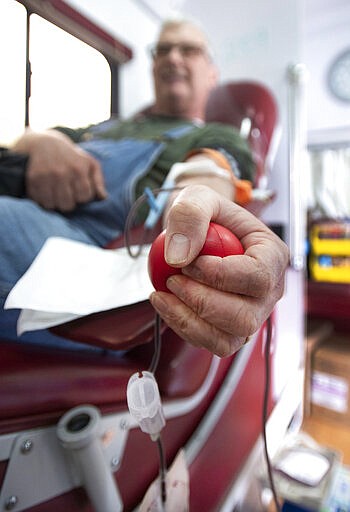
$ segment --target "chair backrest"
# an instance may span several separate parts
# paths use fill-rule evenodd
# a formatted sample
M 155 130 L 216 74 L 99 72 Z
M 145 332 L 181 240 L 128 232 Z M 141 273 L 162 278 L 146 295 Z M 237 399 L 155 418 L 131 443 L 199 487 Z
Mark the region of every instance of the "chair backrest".
M 206 120 L 210 122 L 220 122 L 233 125 L 239 129 L 241 134 L 247 139 L 252 150 L 257 169 L 255 187 L 262 187 L 272 163 L 279 140 L 280 133 L 278 107 L 273 93 L 263 84 L 253 81 L 231 81 L 220 85 L 212 92 L 207 105 Z

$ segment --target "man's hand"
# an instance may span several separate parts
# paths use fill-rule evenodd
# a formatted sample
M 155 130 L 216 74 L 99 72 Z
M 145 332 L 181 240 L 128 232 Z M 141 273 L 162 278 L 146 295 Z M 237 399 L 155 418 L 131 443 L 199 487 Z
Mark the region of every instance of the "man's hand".
M 284 276 L 288 263 L 288 250 L 285 244 L 258 219 L 242 208 L 204 186 L 190 186 L 183 190 L 174 201 L 167 215 L 165 250 L 165 258 L 170 265 L 182 267 L 182 274 L 170 277 L 166 284 L 172 293 L 154 292 L 150 298 L 152 305 L 168 325 L 183 338 L 194 345 L 203 347 L 222 357 L 230 355 L 239 349 L 247 337 L 255 333 L 267 318 L 282 295 L 284 287 Z M 210 219 L 226 227 L 239 238 L 245 250 L 245 255 L 220 258 L 209 256 L 201 256 L 196 259 L 204 243 Z
M 107 195 L 104 184 L 103 175 L 99 163 L 90 155 L 75 144 L 65 135 L 53 130 L 42 133 L 26 132 L 16 144 L 13 149 L 20 152 L 28 154 L 30 158 L 26 175 L 26 195 L 46 209 L 53 209 L 65 212 L 72 211 L 78 204 L 85 203 L 94 199 L 104 199 Z

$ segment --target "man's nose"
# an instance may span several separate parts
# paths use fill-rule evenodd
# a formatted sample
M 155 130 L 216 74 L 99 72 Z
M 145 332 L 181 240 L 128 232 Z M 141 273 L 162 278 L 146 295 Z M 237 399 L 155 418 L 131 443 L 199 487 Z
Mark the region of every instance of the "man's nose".
M 177 45 L 173 45 L 170 49 L 167 56 L 168 56 L 169 59 L 183 59 L 183 55 L 179 46 Z

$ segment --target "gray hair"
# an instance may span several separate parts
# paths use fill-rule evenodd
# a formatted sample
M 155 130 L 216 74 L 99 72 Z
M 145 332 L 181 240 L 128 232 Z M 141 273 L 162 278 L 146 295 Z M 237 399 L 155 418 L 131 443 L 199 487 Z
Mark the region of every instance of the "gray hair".
M 198 20 L 195 20 L 188 17 L 186 18 L 179 16 L 174 16 L 170 18 L 164 19 L 160 27 L 157 40 L 158 40 L 160 36 L 164 31 L 168 29 L 175 28 L 187 25 L 192 27 L 202 34 L 206 46 L 207 52 L 209 57 L 213 60 L 214 56 L 214 52 L 213 51 L 212 46 L 206 33 L 201 23 L 198 22 Z

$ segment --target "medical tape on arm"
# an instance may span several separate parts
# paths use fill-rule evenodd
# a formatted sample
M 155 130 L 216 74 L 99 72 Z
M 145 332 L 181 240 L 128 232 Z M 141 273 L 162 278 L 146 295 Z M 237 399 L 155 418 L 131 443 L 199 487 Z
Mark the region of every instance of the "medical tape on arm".
M 186 159 L 196 155 L 205 155 L 214 161 L 219 167 L 224 169 L 229 173 L 230 177 L 235 189 L 234 192 L 234 201 L 239 205 L 243 206 L 250 202 L 252 198 L 252 183 L 248 180 L 241 179 L 236 176 L 235 175 L 227 158 L 223 153 L 216 149 L 205 147 L 201 148 L 197 148 L 193 149 L 186 155 Z
M 173 173 L 172 174 L 172 178 L 176 184 L 183 178 L 194 177 L 201 177 L 205 176 L 222 178 L 232 183 L 232 173 L 228 170 L 219 166 L 213 161 L 209 159 L 199 160 L 173 164 L 169 174 Z
M 237 178 L 231 170 L 226 167 L 222 167 L 216 164 L 213 160 L 207 159 L 203 160 L 199 160 L 176 164 L 174 165 L 175 185 L 183 178 L 198 176 L 204 177 L 205 176 L 214 176 L 219 177 L 228 181 L 234 186 L 234 201 L 238 204 L 242 206 L 246 205 L 252 198 L 252 185 L 250 181 Z M 177 170 L 176 166 L 182 166 Z
M 246 205 L 252 198 L 252 183 L 248 180 L 238 179 L 227 165 L 223 166 L 219 165 L 214 161 L 208 158 L 201 160 L 191 161 L 183 163 L 174 164 L 169 174 L 171 174 L 174 167 L 174 179 L 175 185 L 182 178 L 194 176 L 216 176 L 228 180 L 234 187 L 234 201 L 238 204 L 242 206 Z M 207 150 L 206 153 L 212 157 L 212 153 L 219 153 L 214 150 Z M 193 152 L 190 156 L 197 154 L 200 154 L 200 152 L 195 153 Z M 220 165 L 224 158 L 221 154 L 222 159 L 220 159 Z
M 233 183 L 233 174 L 228 170 L 218 166 L 215 162 L 209 159 L 177 163 L 173 164 L 165 180 L 157 197 L 153 203 L 150 211 L 146 219 L 145 224 L 145 229 L 152 229 L 155 225 L 163 212 L 173 188 L 176 187 L 179 181 L 184 178 L 191 177 L 197 177 L 212 176 L 221 178 Z

